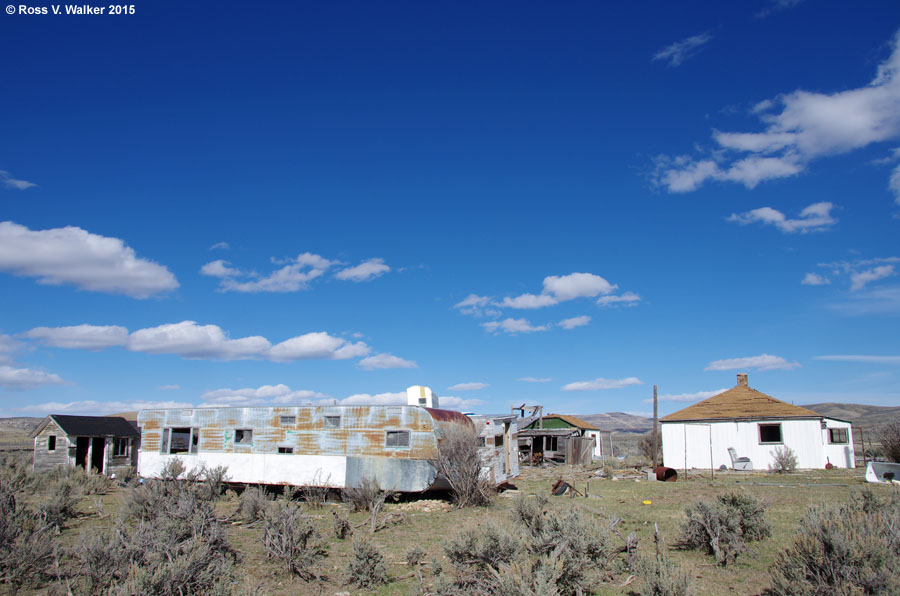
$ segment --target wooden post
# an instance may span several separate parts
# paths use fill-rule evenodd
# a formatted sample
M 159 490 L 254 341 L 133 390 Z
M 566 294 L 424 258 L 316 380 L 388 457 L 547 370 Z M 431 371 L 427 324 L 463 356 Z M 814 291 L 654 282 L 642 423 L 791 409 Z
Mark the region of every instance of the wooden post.
M 658 404 L 657 385 L 653 385 L 653 423 L 652 448 L 652 466 L 654 470 L 657 466 L 657 455 L 659 447 L 658 444 Z

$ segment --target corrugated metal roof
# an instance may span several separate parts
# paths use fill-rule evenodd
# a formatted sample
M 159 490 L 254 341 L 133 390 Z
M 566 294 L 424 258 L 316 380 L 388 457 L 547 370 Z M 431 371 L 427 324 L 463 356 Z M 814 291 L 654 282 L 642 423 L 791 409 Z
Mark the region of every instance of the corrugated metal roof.
M 660 418 L 662 422 L 697 420 L 719 420 L 741 418 L 821 418 L 821 415 L 811 410 L 784 402 L 744 385 L 739 384 L 732 388 L 684 409 Z

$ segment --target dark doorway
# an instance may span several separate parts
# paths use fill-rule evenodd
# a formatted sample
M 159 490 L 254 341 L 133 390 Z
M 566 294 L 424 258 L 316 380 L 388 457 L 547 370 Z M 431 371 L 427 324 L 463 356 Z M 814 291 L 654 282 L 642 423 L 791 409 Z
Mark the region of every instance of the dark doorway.
M 104 473 L 105 438 L 102 437 L 92 438 L 91 472 L 95 470 L 99 473 Z
M 76 465 L 84 469 L 87 469 L 87 459 L 90 443 L 90 438 L 86 437 L 77 437 L 76 444 Z

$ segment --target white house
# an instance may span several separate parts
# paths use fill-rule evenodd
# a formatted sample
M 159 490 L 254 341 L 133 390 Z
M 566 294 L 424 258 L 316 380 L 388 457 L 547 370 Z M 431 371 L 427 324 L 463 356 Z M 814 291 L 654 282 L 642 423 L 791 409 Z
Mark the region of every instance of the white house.
M 698 468 L 718 468 L 723 465 L 729 468 L 765 470 L 773 463 L 775 448 L 790 447 L 797 456 L 797 468 L 824 468 L 829 463 L 836 467 L 853 468 L 855 464 L 851 422 L 826 417 L 811 410 L 783 402 L 749 387 L 746 373 L 737 374 L 738 383 L 735 387 L 660 419 L 664 466 L 681 469 Z M 732 461 L 732 454 L 737 458 L 749 458 L 750 464 Z

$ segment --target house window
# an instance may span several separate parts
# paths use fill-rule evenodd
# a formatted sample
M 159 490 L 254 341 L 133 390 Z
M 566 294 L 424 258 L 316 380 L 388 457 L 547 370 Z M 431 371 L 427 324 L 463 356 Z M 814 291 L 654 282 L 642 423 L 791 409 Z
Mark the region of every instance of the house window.
M 410 444 L 410 435 L 409 431 L 386 431 L 385 447 L 408 448 Z
M 549 437 L 545 437 L 545 451 L 557 451 L 558 445 L 558 437 L 553 436 Z
M 278 453 L 281 454 L 293 454 L 294 452 L 294 448 L 292 447 L 278 447 Z
M 289 416 L 279 416 L 280 426 L 295 426 L 296 422 L 296 416 Z
M 163 441 L 161 447 L 161 453 L 177 454 L 184 453 L 195 454 L 198 452 L 199 434 L 199 429 L 187 427 L 185 428 L 168 428 L 164 430 Z
M 331 428 L 332 429 L 341 428 L 341 416 L 324 416 L 324 427 L 327 429 Z
M 478 436 L 480 437 L 477 437 L 477 446 L 480 447 L 485 447 L 486 445 L 486 438 L 482 436 Z
M 496 447 L 503 446 L 504 442 L 504 437 L 501 433 L 500 435 L 495 435 L 494 440 L 494 444 Z
M 759 432 L 759 444 L 779 444 L 783 443 L 781 425 L 780 423 L 778 424 L 758 424 Z
M 235 444 L 248 445 L 252 445 L 253 441 L 253 429 L 236 429 L 235 431 L 234 440 Z
M 131 442 L 131 439 L 125 438 L 114 438 L 113 442 L 114 448 L 113 455 L 117 457 L 123 457 L 129 455 L 129 450 Z
M 48 451 L 55 451 L 56 447 L 56 435 L 52 435 L 48 437 L 47 448 Z
M 423 397 L 420 397 L 418 400 L 419 405 L 427 405 L 427 399 Z
M 829 431 L 829 443 L 834 444 L 847 444 L 849 441 L 849 433 L 847 428 L 830 428 Z

